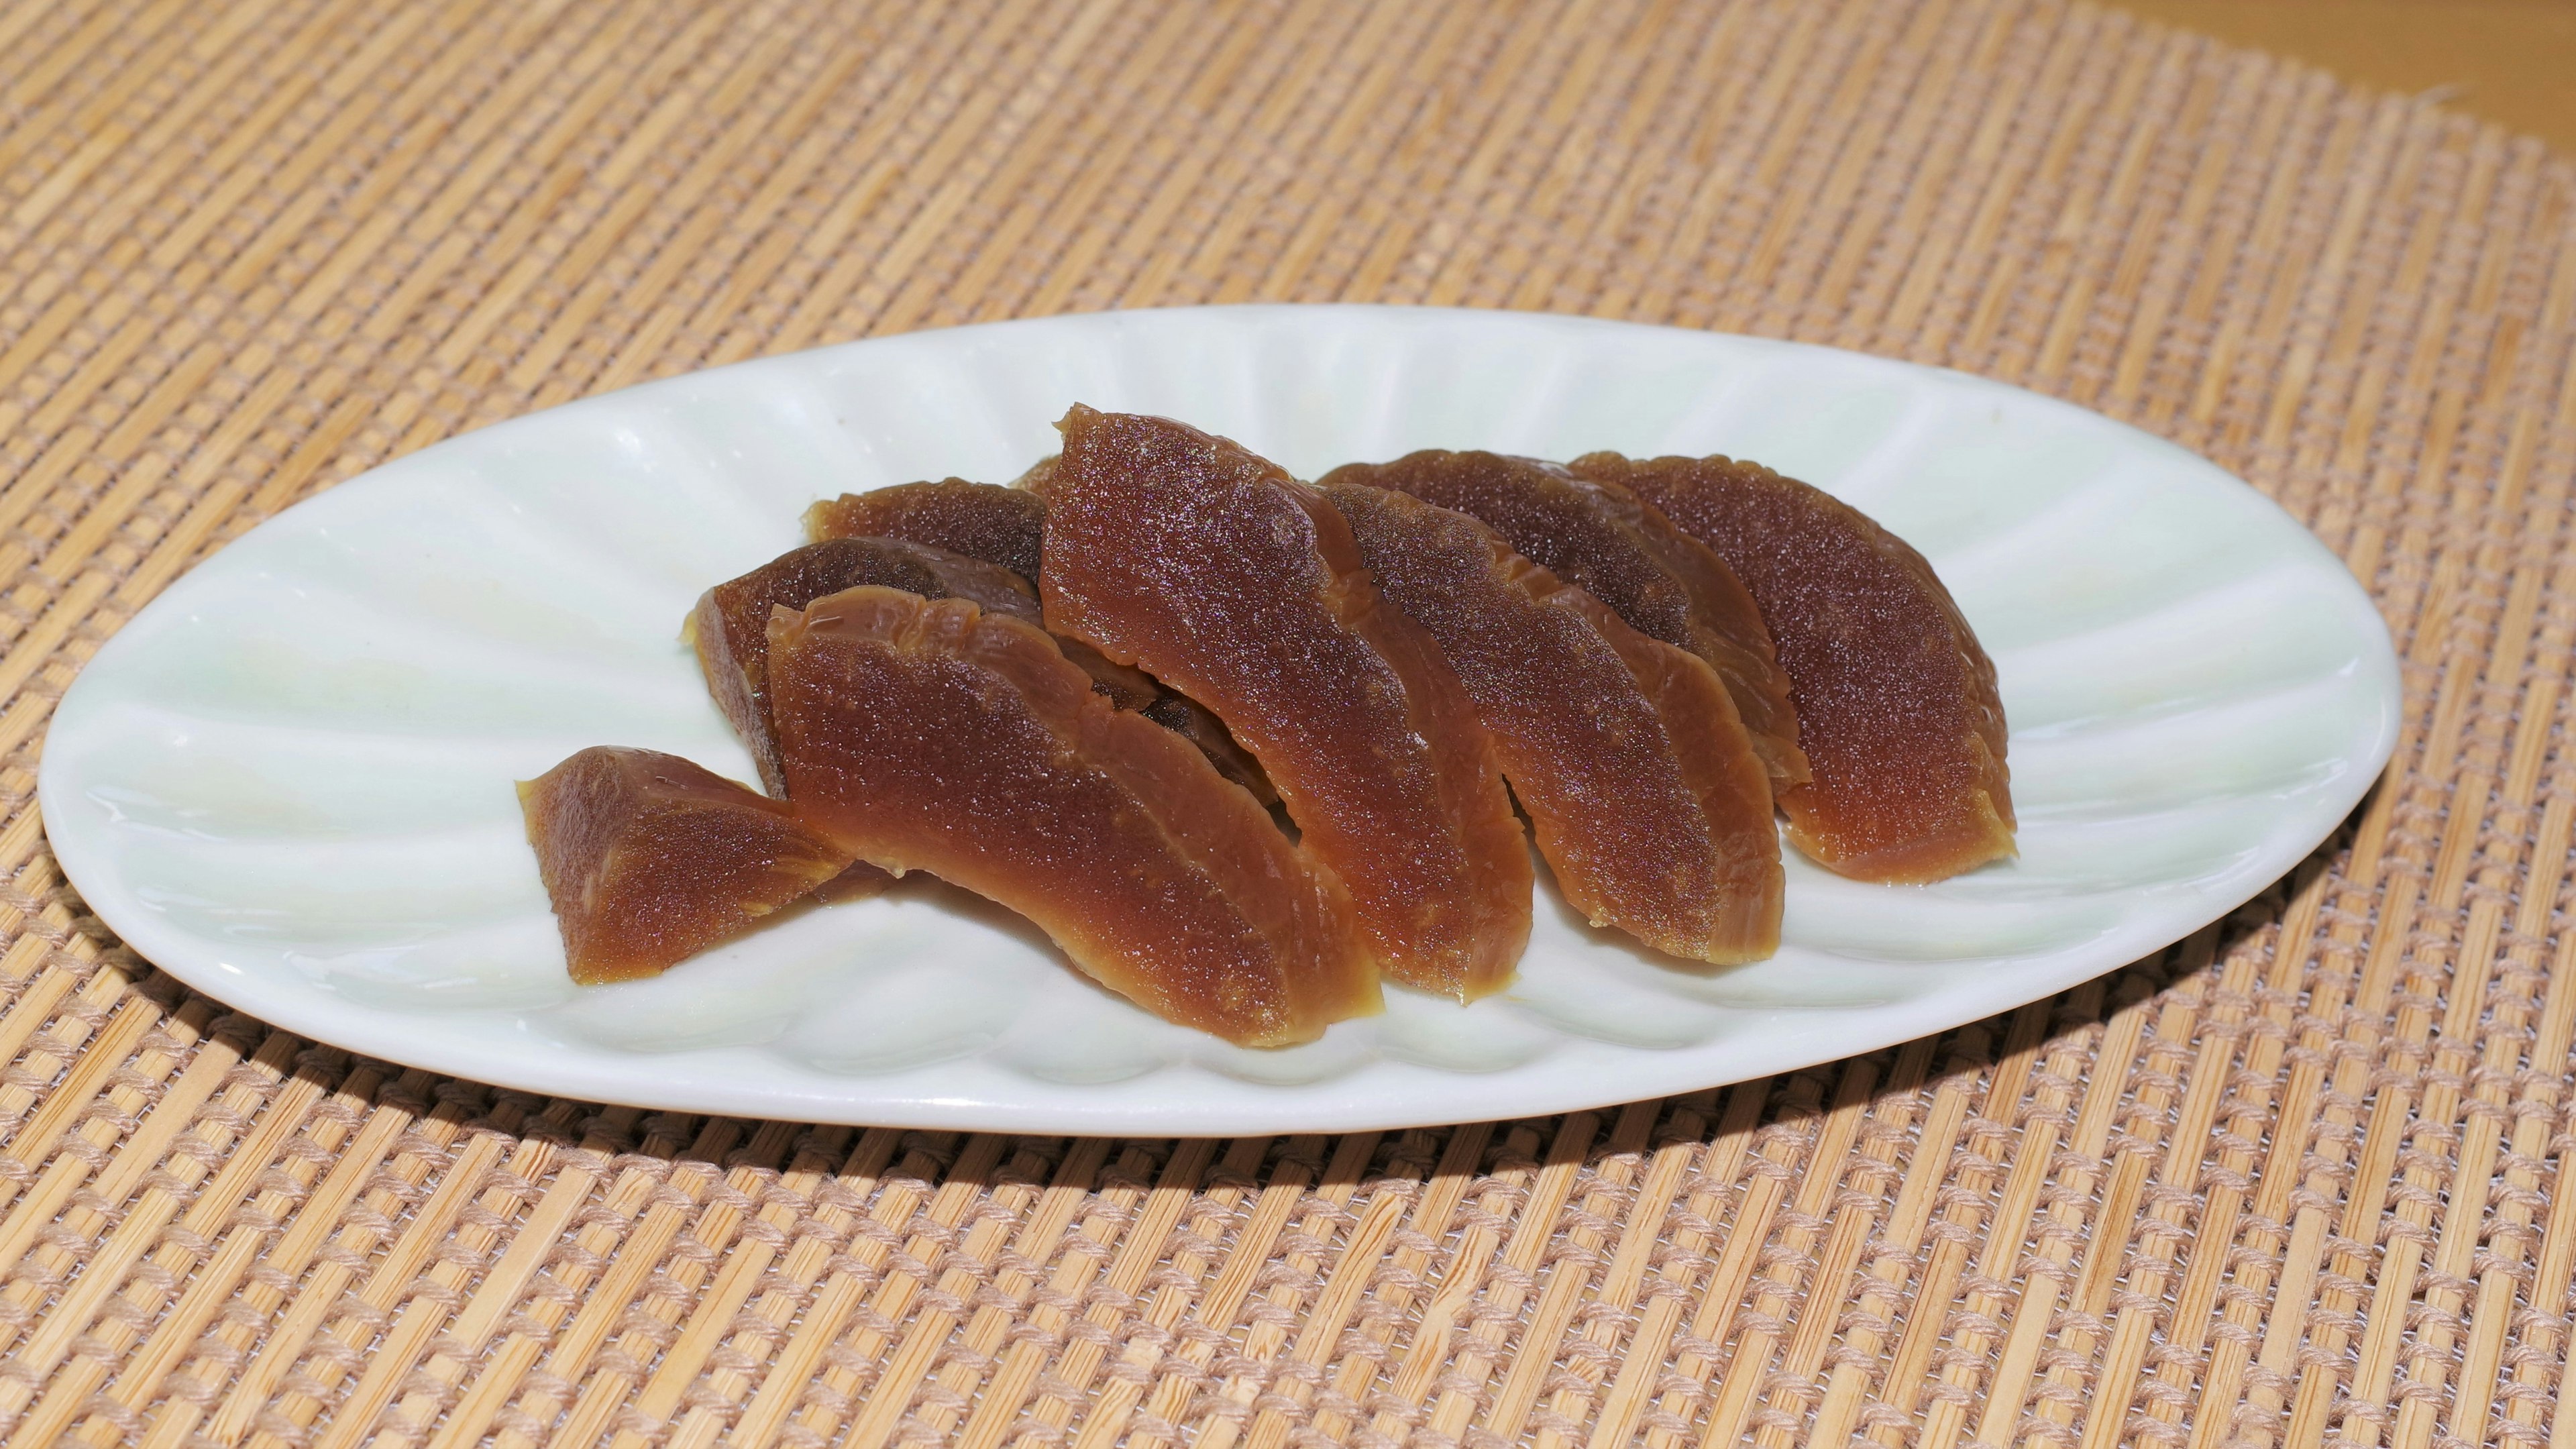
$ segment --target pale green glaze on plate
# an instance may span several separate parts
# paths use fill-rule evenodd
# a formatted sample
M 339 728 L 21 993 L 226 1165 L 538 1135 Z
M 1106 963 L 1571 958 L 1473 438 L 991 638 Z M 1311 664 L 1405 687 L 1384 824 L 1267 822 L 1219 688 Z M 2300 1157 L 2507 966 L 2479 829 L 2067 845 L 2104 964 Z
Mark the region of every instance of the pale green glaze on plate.
M 961 1129 L 1182 1135 L 1334 1130 L 1534 1115 L 1716 1085 L 1886 1046 L 2053 993 L 2178 940 L 2278 879 L 2352 809 L 2387 759 L 2398 728 L 2397 668 L 2381 618 L 2338 560 L 2259 494 L 2194 455 L 2079 409 L 1962 375 L 1779 342 L 1550 316 L 1362 307 L 1250 307 L 1101 314 L 909 335 L 718 369 L 566 406 L 427 448 L 286 512 L 176 583 L 105 647 L 60 704 L 44 756 L 41 802 L 58 860 L 101 918 L 172 975 L 273 1023 L 368 1055 L 527 1089 L 681 1110 Z M 2009 721 L 2022 857 L 1928 889 L 1863 886 L 1791 859 L 1785 947 L 1774 960 L 1726 971 L 1680 969 L 1591 931 L 1546 889 L 1517 987 L 1469 1008 L 1393 990 L 1388 1012 L 1291 1051 L 1249 1052 L 1156 1021 L 1077 977 L 1022 924 L 933 889 L 793 917 L 643 984 L 571 987 L 511 787 L 587 744 L 646 745 L 752 779 L 677 630 L 697 593 L 800 542 L 798 515 L 814 498 L 929 476 L 1007 480 L 1052 447 L 1051 421 L 1071 402 L 1168 414 L 1237 439 L 1303 475 L 1434 445 L 1567 457 L 1595 449 L 1750 456 L 1865 508 L 1928 555 L 1997 660 Z

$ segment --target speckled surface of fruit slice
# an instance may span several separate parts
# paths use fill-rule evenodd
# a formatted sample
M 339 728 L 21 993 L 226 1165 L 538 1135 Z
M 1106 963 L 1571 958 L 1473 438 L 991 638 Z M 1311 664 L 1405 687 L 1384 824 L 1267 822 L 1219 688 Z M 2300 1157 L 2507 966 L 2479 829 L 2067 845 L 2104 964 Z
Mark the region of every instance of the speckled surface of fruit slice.
M 1013 570 L 1034 583 L 1038 578 L 1045 506 L 1035 494 L 1014 488 L 950 478 L 941 481 L 907 483 L 816 502 L 803 519 L 809 537 L 817 541 L 845 537 L 887 537 L 934 546 Z
M 1484 451 L 1421 450 L 1384 464 L 1349 464 L 1325 474 L 1324 483 L 1349 482 L 1394 489 L 1476 518 L 1498 532 L 1514 549 L 1568 583 L 1590 591 L 1642 634 L 1701 656 L 1721 676 L 1777 787 L 1795 785 L 1808 777 L 1788 682 L 1778 663 L 1770 634 L 1748 589 L 1714 554 L 1619 484 L 1578 477 L 1560 464 Z
M 951 478 L 940 482 L 905 484 L 818 502 L 806 513 L 806 527 L 813 538 L 880 536 L 935 546 L 1013 570 L 1035 587 L 1039 579 L 1045 506 L 1039 495 L 1022 486 L 1004 487 Z M 1122 708 L 1137 710 L 1191 740 L 1220 772 L 1271 805 L 1279 798 L 1257 762 L 1239 746 L 1213 714 L 1138 670 L 1112 661 L 1079 639 L 1057 637 L 1067 656 L 1092 675 L 1096 686 Z M 1023 478 L 1042 480 L 1053 464 L 1050 457 Z
M 885 585 L 929 598 L 966 597 L 991 610 L 1018 615 L 1034 622 L 1039 616 L 1033 590 L 1025 579 L 1006 569 L 946 550 L 892 539 L 869 537 L 831 539 L 794 549 L 767 564 L 707 590 L 688 618 L 685 633 L 696 650 L 712 696 L 751 752 L 766 790 L 782 798 L 786 789 L 767 708 L 766 656 L 769 613 L 775 607 L 801 609 L 815 599 L 859 584 Z
M 1287 839 L 1260 805 L 1172 731 L 1107 702 L 1039 629 L 957 600 L 930 601 L 889 589 L 862 586 L 772 619 L 771 696 L 792 794 L 806 818 L 852 853 L 890 871 L 925 870 L 1029 917 L 1089 976 L 1161 1016 L 1249 1046 L 1312 1040 L 1329 1022 L 1379 1009 L 1378 974 L 1362 948 L 1341 883 Z
M 1768 774 L 1716 673 L 1701 658 L 1636 632 L 1597 599 L 1527 560 L 1477 519 L 1392 491 L 1341 482 L 1323 489 L 1346 520 L 1381 591 L 1434 636 L 1465 685 L 1565 897 L 1595 925 L 1617 928 L 1670 955 L 1719 965 L 1767 958 L 1778 946 L 1784 884 Z
M 1064 451 L 1043 483 L 1048 512 L 1041 587 L 1050 625 L 1154 674 L 1212 710 L 1266 770 L 1309 847 L 1348 883 L 1370 946 L 1390 977 L 1465 1000 L 1498 990 L 1512 975 L 1531 928 L 1530 856 L 1501 781 L 1496 756 L 1459 681 L 1425 631 L 1380 599 L 1340 514 L 1314 489 L 1236 444 L 1166 419 L 1075 407 L 1063 420 Z
M 1860 879 L 1893 883 L 1935 882 L 2015 853 L 2015 824 L 2006 759 L 2006 725 L 1993 666 L 1946 589 L 1922 555 L 1862 513 L 1818 489 L 1760 466 L 1719 457 L 1632 460 L 1604 452 L 1575 460 L 1574 472 L 1631 488 L 1730 564 L 1761 606 L 1790 679 L 1813 779 L 1780 797 L 1797 848 L 1833 870 Z

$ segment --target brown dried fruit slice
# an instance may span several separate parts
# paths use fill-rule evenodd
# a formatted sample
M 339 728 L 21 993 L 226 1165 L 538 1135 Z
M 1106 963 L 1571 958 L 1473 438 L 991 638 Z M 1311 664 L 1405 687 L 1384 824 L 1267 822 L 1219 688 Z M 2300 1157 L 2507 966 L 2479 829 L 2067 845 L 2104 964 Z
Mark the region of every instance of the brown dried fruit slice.
M 895 588 L 929 598 L 964 597 L 987 609 L 1037 621 L 1039 613 L 1031 585 L 1012 571 L 945 550 L 887 538 L 837 538 L 792 550 L 772 562 L 706 591 L 690 615 L 685 632 L 695 647 L 714 698 L 750 750 L 766 790 L 782 798 L 786 787 L 769 718 L 765 663 L 769 614 L 773 607 L 800 609 L 815 599 L 864 583 Z
M 1390 491 L 1342 482 L 1323 489 L 1347 521 L 1380 591 L 1436 639 L 1474 701 L 1545 857 L 1568 899 L 1597 926 L 1616 927 L 1671 955 L 1723 965 L 1762 959 L 1777 950 L 1784 886 L 1768 774 L 1717 675 L 1697 656 L 1641 635 L 1585 590 L 1568 587 L 1473 518 Z
M 1011 570 L 1035 589 L 1039 579 L 1045 507 L 1037 493 L 951 478 L 935 483 L 912 483 L 816 502 L 804 517 L 809 536 L 817 540 L 844 537 L 885 537 L 936 547 Z M 1096 685 L 1123 708 L 1143 709 L 1168 693 L 1140 671 L 1114 663 L 1078 640 L 1059 638 L 1068 656 L 1093 675 Z
M 1159 677 L 1210 709 L 1265 768 L 1309 847 L 1349 885 L 1364 933 L 1384 970 L 1405 983 L 1466 999 L 1489 993 L 1508 981 L 1529 935 L 1531 864 L 1491 747 L 1457 678 L 1423 630 L 1379 599 L 1342 518 L 1313 488 L 1233 443 L 1162 418 L 1102 413 L 1076 405 L 1061 424 L 1066 446 L 1044 487 L 1048 511 L 1041 589 L 1050 624 Z
M 808 536 L 817 541 L 845 537 L 887 537 L 933 546 L 1013 570 L 1034 583 L 1038 577 L 1045 505 L 1034 493 L 951 478 L 942 481 L 908 483 L 816 502 L 804 516 Z
M 562 933 L 573 981 L 588 985 L 649 977 L 742 931 L 845 871 L 853 855 L 802 823 L 787 806 L 675 756 L 640 749 L 592 747 L 518 787 L 529 836 Z
M 859 587 L 774 619 L 769 658 L 772 701 L 792 796 L 807 819 L 857 855 L 892 871 L 923 869 L 1030 917 L 1089 975 L 1165 1018 L 1253 1046 L 1312 1040 L 1329 1022 L 1379 1008 L 1379 988 L 1339 883 L 1285 838 L 1265 811 L 1174 733 L 1108 703 L 1039 629 L 953 599 L 933 602 L 885 588 Z
M 1040 495 L 1022 488 L 973 483 L 953 477 L 942 482 L 905 484 L 816 503 L 805 516 L 811 537 L 884 536 L 938 547 L 1014 570 L 1035 587 L 1039 579 L 1045 507 Z M 1113 662 L 1079 639 L 1057 638 L 1066 655 L 1092 675 L 1096 686 L 1122 708 L 1138 710 L 1193 741 L 1224 776 L 1246 787 L 1266 804 L 1277 804 L 1277 794 L 1255 760 L 1238 745 L 1215 716 L 1138 670 Z M 1043 480 L 1055 461 L 1050 457 L 1022 480 Z
M 1348 464 L 1324 476 L 1323 484 L 1357 483 L 1400 491 L 1483 521 L 1526 558 L 1600 599 L 1640 633 L 1703 657 L 1721 676 L 1776 785 L 1794 784 L 1807 778 L 1788 681 L 1777 661 L 1771 635 L 1744 584 L 1716 556 L 1618 484 L 1582 479 L 1556 463 L 1479 451 L 1421 450 L 1387 464 Z
M 1781 795 L 1795 845 L 1845 876 L 1891 883 L 1931 882 L 2015 853 L 2006 753 L 2007 733 L 1993 666 L 1928 561 L 1865 515 L 1819 490 L 1754 464 L 1713 457 L 1636 461 L 1603 452 L 1576 460 L 1572 468 L 1588 478 L 1627 485 L 1728 562 L 1749 587 L 1769 623 L 1790 680 L 1814 780 Z

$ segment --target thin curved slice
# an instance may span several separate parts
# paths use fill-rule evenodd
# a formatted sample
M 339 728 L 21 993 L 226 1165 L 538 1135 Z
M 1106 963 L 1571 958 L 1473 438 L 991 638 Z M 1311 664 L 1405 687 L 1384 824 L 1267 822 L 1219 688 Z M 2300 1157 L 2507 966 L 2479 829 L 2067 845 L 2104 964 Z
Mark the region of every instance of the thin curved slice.
M 1040 573 L 1045 504 L 1036 492 L 951 478 L 941 482 L 904 484 L 816 503 L 805 516 L 812 537 L 883 536 L 934 546 L 1013 570 L 1036 588 Z M 1210 712 L 1134 668 L 1113 662 L 1079 639 L 1057 637 L 1067 657 L 1091 674 L 1097 687 L 1122 708 L 1137 710 L 1194 742 L 1218 770 L 1268 804 L 1277 804 L 1277 793 L 1259 767 Z M 1049 457 L 1023 478 L 1043 480 L 1055 460 Z
M 1041 589 L 1050 625 L 1165 680 L 1214 712 L 1264 768 L 1312 850 L 1350 886 L 1364 932 L 1383 969 L 1403 983 L 1471 1000 L 1509 980 L 1529 934 L 1532 878 L 1528 852 L 1499 775 L 1495 753 L 1459 681 L 1427 634 L 1379 598 L 1342 517 L 1316 490 L 1237 445 L 1166 419 L 1075 408 L 1060 423 L 1066 445 L 1044 486 L 1048 512 Z
M 1481 451 L 1422 450 L 1386 464 L 1348 464 L 1324 476 L 1323 484 L 1357 483 L 1400 491 L 1483 521 L 1523 556 L 1604 602 L 1640 633 L 1703 657 L 1721 676 L 1776 785 L 1798 784 L 1808 773 L 1788 681 L 1776 658 L 1773 640 L 1751 595 L 1725 563 L 1620 485 L 1582 478 L 1554 463 Z
M 676 756 L 641 749 L 594 747 L 576 753 L 540 777 L 518 786 L 529 837 L 564 940 L 571 977 L 579 984 L 596 984 L 654 976 L 698 952 L 742 933 L 776 910 L 832 881 L 852 863 L 853 854 L 802 823 L 789 807 Z
M 836 538 L 792 550 L 769 563 L 708 590 L 693 609 L 684 632 L 694 645 L 715 700 L 751 751 L 765 788 L 775 797 L 786 790 L 768 713 L 765 662 L 769 613 L 774 606 L 800 610 L 813 600 L 863 583 L 891 587 L 930 598 L 965 597 L 988 609 L 1036 621 L 1040 616 L 1032 586 L 1014 572 L 948 550 L 886 538 Z
M 1284 837 L 1263 809 L 1174 733 L 1107 702 L 1039 629 L 958 600 L 929 601 L 882 587 L 859 587 L 774 618 L 769 657 L 773 707 L 792 794 L 805 818 L 857 856 L 897 873 L 920 868 L 1024 914 L 1045 931 L 1087 975 L 1163 1017 L 1250 1046 L 1312 1040 L 1329 1022 L 1379 1009 L 1380 991 L 1339 883 Z
M 1763 608 L 1790 679 L 1814 780 L 1781 795 L 1795 845 L 1827 867 L 1858 879 L 1895 883 L 1932 882 L 2015 853 L 2007 758 L 2007 732 L 1993 665 L 1927 560 L 1865 515 L 1813 487 L 1759 466 L 1718 457 L 1633 460 L 1602 452 L 1574 461 L 1578 474 L 1630 487 L 1733 566 Z
M 1044 503 L 1031 492 L 952 478 L 937 482 L 914 482 L 816 502 L 804 517 L 808 536 L 817 541 L 845 537 L 887 537 L 933 546 L 1013 570 L 1034 583 L 1038 577 L 1044 521 Z
M 1668 954 L 1722 965 L 1762 959 L 1777 951 L 1784 884 L 1768 774 L 1719 679 L 1702 659 L 1636 632 L 1585 590 L 1568 587 L 1473 518 L 1394 492 L 1343 482 L 1323 489 L 1346 519 L 1380 591 L 1431 634 L 1456 669 L 1500 755 L 1503 770 L 1565 895 L 1594 925 L 1617 928 Z

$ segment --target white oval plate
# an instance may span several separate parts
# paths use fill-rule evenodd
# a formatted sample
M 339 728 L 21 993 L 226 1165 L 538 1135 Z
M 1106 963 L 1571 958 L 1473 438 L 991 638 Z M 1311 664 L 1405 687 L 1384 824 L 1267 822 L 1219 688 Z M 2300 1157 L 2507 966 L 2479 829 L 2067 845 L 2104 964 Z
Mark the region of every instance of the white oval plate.
M 680 377 L 515 420 L 404 457 L 267 522 L 173 585 L 104 648 L 59 706 L 41 769 L 43 815 L 63 869 L 106 923 L 173 976 L 277 1025 L 357 1052 L 524 1089 L 681 1110 L 947 1129 L 1185 1135 L 1325 1131 L 1536 1115 L 1724 1084 L 1895 1044 L 2054 993 L 2167 945 L 2253 897 L 2336 827 L 2382 768 L 2397 732 L 2397 666 L 2380 616 L 2338 560 L 2266 499 L 2197 456 L 2083 410 L 1973 377 L 1816 347 L 1549 315 L 1286 305 L 1081 315 L 876 339 Z M 1167 414 L 1239 440 L 1303 475 L 1432 445 L 1568 457 L 1591 450 L 1748 456 L 1824 486 L 1873 514 L 1931 558 L 1999 665 L 2022 855 L 1929 889 L 1859 885 L 1790 859 L 1784 949 L 1736 970 L 1685 970 L 1592 931 L 1546 888 L 1517 986 L 1470 1007 L 1391 990 L 1388 1012 L 1289 1051 L 1248 1051 L 1157 1021 L 1078 977 L 1025 924 L 930 883 L 856 906 L 806 910 L 645 983 L 572 987 L 511 787 L 588 744 L 651 746 L 753 779 L 677 630 L 698 592 L 800 543 L 799 513 L 817 497 L 943 474 L 1004 481 L 1053 448 L 1051 423 L 1072 402 Z

